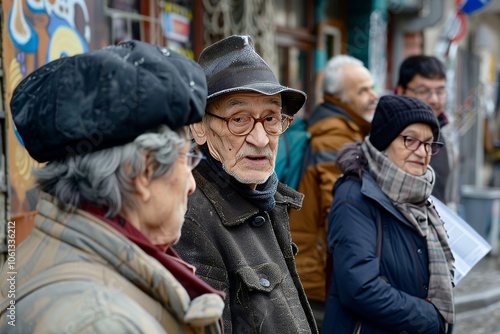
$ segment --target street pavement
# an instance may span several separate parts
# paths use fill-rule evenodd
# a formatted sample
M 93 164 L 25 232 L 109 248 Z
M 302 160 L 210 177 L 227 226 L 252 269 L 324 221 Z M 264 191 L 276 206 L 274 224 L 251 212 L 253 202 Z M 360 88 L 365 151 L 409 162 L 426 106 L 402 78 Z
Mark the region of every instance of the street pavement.
M 453 334 L 500 334 L 500 256 L 487 255 L 469 272 L 455 288 L 456 322 L 454 327 Z

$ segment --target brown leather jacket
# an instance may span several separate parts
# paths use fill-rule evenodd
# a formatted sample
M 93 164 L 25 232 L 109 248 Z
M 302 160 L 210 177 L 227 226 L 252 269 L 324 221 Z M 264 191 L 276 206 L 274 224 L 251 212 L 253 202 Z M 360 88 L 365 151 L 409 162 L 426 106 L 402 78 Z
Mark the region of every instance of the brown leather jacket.
M 311 135 L 310 144 L 313 152 L 299 184 L 298 191 L 305 195 L 301 211 L 290 211 L 290 225 L 293 242 L 298 245 L 299 252 L 296 257 L 297 268 L 308 299 L 325 302 L 325 282 L 327 218 L 333 199 L 332 189 L 335 182 L 340 175 L 340 171 L 336 167 L 334 162 L 338 152 L 345 144 L 357 141 L 362 141 L 369 132 L 370 123 L 357 115 L 346 105 L 329 95 L 325 95 L 325 102 L 317 106 L 310 118 L 308 129 Z

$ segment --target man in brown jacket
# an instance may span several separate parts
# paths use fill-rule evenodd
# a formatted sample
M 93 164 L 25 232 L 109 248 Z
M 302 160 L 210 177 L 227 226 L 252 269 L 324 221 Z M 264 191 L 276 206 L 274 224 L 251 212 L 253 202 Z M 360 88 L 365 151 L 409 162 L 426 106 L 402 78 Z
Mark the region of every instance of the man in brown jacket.
M 326 237 L 328 213 L 333 199 L 332 191 L 333 186 L 340 174 L 335 165 L 336 154 L 345 144 L 357 141 L 362 141 L 369 131 L 370 123 L 379 97 L 373 89 L 374 84 L 370 73 L 359 60 L 347 55 L 339 55 L 330 59 L 324 71 L 323 92 L 323 98 L 324 102 L 317 106 L 308 121 L 308 130 L 311 135 L 310 145 L 313 152 L 307 157 L 305 170 L 297 190 L 305 195 L 302 208 L 299 212 L 294 210 L 290 213 L 290 220 L 292 239 L 299 249 L 296 259 L 299 274 L 320 329 L 325 299 L 325 274 L 327 253 Z

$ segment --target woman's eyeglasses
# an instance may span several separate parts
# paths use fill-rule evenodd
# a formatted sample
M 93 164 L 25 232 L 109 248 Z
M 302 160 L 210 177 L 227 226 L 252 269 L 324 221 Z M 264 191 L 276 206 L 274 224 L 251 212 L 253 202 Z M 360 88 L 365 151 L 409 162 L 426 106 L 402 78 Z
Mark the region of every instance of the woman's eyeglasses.
M 440 142 L 424 142 L 414 137 L 400 134 L 399 136 L 403 138 L 405 147 L 410 150 L 414 151 L 418 150 L 423 143 L 425 151 L 428 155 L 434 155 L 438 153 L 440 149 L 444 146 L 444 144 Z
M 282 114 L 271 114 L 261 118 L 255 118 L 252 116 L 243 114 L 239 114 L 231 117 L 222 117 L 206 111 L 206 114 L 225 121 L 229 130 L 233 135 L 240 136 L 248 135 L 254 128 L 256 123 L 259 122 L 263 125 L 264 130 L 270 135 L 280 135 L 286 131 L 290 125 L 294 117 Z
M 193 169 L 201 162 L 201 160 L 205 159 L 205 157 L 198 147 L 197 146 L 193 148 L 188 152 L 181 152 L 181 154 L 185 155 L 188 159 L 187 163 L 190 168 Z

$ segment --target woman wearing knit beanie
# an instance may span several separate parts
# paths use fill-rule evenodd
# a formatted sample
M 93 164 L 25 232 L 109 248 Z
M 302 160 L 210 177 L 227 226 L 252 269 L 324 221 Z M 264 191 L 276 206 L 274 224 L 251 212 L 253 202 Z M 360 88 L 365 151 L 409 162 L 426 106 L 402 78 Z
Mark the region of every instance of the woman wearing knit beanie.
M 334 186 L 334 199 L 329 216 L 328 239 L 329 250 L 333 253 L 333 270 L 323 329 L 323 333 L 447 333 L 454 320 L 453 281 L 453 257 L 448 242 L 446 230 L 429 197 L 435 182 L 434 172 L 429 165 L 432 155 L 438 152 L 442 145 L 439 141 L 439 124 L 432 110 L 424 103 L 414 98 L 403 96 L 384 96 L 380 100 L 375 112 L 370 134 L 363 142 L 347 145 L 340 151 L 336 162 L 343 174 Z

